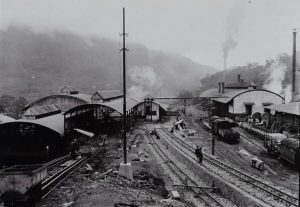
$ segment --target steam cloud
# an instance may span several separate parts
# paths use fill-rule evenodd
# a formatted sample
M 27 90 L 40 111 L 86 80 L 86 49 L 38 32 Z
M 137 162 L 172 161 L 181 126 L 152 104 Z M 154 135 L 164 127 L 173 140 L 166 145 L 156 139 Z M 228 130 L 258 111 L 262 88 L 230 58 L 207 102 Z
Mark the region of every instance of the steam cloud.
M 277 58 L 277 60 L 272 63 L 267 69 L 267 74 L 268 72 L 269 76 L 263 86 L 266 89 L 282 95 L 285 96 L 285 100 L 286 102 L 290 102 L 292 97 L 291 88 L 291 84 L 286 85 L 286 87 L 283 86 L 283 83 L 287 69 L 287 67 L 284 63 L 280 62 L 279 58 Z
M 129 76 L 131 80 L 134 84 L 128 90 L 128 94 L 133 97 L 141 99 L 145 98 L 145 96 L 150 95 L 156 94 L 160 89 L 162 85 L 162 81 L 159 76 L 155 72 L 153 68 L 148 66 L 144 66 L 142 67 L 133 67 L 128 70 Z

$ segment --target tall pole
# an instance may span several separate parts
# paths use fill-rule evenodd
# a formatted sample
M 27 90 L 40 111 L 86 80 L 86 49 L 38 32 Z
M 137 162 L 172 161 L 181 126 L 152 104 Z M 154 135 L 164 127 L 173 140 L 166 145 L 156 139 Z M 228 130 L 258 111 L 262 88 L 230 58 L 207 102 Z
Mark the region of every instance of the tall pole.
M 123 52 L 123 140 L 124 144 L 123 148 L 124 154 L 124 164 L 128 163 L 127 162 L 127 155 L 126 130 L 127 125 L 126 122 L 127 117 L 126 116 L 126 69 L 126 50 L 127 50 L 125 46 L 125 35 L 126 37 L 125 28 L 125 8 L 123 8 L 123 34 L 122 32 L 123 40 L 123 46 L 122 50 Z
M 296 90 L 296 36 L 297 32 L 296 34 L 296 29 L 294 29 L 293 34 L 293 49 L 292 66 L 292 101 L 297 101 L 295 100 Z

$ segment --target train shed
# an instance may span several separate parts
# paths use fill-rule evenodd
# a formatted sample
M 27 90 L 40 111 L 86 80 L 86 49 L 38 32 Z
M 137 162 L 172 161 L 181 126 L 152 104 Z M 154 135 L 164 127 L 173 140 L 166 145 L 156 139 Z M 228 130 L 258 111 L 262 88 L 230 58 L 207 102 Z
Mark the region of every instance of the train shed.
M 133 108 L 135 115 L 136 118 L 138 118 L 146 120 L 157 121 L 162 119 L 160 118 L 164 115 L 166 115 L 168 109 L 167 106 L 156 101 L 150 97 L 146 98 L 145 97 L 144 101 L 139 103 L 135 106 Z
M 123 98 L 119 98 L 103 103 L 92 103 L 76 106 L 72 108 L 64 113 L 64 121 L 65 119 L 64 128 L 66 133 L 72 132 L 73 128 L 78 128 L 89 131 L 101 130 L 110 131 L 114 131 L 114 129 L 119 127 L 122 120 L 121 118 L 123 114 Z M 139 103 L 138 101 L 129 97 L 126 99 L 127 121 L 129 127 L 133 124 L 134 120 L 133 106 Z
M 0 124 L 0 163 L 12 162 L 29 163 L 35 161 L 48 160 L 55 157 L 59 156 L 65 153 L 66 145 L 66 140 L 63 138 L 64 132 L 63 126 L 64 118 L 62 114 L 58 114 L 46 117 L 34 120 L 29 120 L 23 119 L 6 122 Z
M 35 116 L 41 114 L 37 111 L 41 111 L 41 108 L 35 108 L 38 107 L 47 106 L 52 108 L 52 109 L 57 107 L 63 112 L 64 112 L 74 107 L 79 105 L 91 103 L 91 95 L 80 93 L 77 91 L 70 91 L 69 93 L 63 92 L 65 93 L 46 96 L 34 101 L 26 106 L 23 110 L 23 114 L 32 114 L 32 111 L 34 111 L 33 114 Z

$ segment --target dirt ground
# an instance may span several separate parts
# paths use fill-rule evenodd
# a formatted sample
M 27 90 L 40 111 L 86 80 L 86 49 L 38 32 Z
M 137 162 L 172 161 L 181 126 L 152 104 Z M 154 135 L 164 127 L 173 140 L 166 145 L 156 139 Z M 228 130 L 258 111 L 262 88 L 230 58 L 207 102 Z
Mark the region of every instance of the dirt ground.
M 134 180 L 132 181 L 118 175 L 119 164 L 123 161 L 123 153 L 121 139 L 116 136 L 108 137 L 106 144 L 106 151 L 97 157 L 90 165 L 93 169 L 87 169 L 87 167 L 83 167 L 77 172 L 67 179 L 60 187 L 56 189 L 44 200 L 37 205 L 37 207 L 51 206 L 76 207 L 74 206 L 86 207 L 101 206 L 106 207 L 115 206 L 119 203 L 135 206 L 180 207 L 185 204 L 175 200 L 169 199 L 169 193 L 167 189 L 172 189 L 172 182 L 153 158 L 151 152 L 147 147 L 141 135 L 142 131 L 138 129 L 131 134 L 127 136 L 129 149 L 128 158 L 128 162 L 131 162 L 134 176 Z M 102 174 L 112 169 L 111 172 L 103 176 Z

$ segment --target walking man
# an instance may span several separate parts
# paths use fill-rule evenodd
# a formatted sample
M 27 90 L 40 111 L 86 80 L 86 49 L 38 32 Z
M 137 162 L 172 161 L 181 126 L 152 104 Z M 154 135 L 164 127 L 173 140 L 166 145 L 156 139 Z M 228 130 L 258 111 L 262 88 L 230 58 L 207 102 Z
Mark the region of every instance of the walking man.
M 202 163 L 203 159 L 203 154 L 201 146 L 199 149 L 199 153 L 198 160 L 200 164 Z
M 202 148 L 198 146 L 197 146 L 195 150 L 195 154 L 197 158 L 199 163 L 201 164 L 203 159 L 203 155 Z
M 199 149 L 200 151 L 198 144 L 195 150 L 195 154 L 197 158 L 198 162 L 199 160 Z

